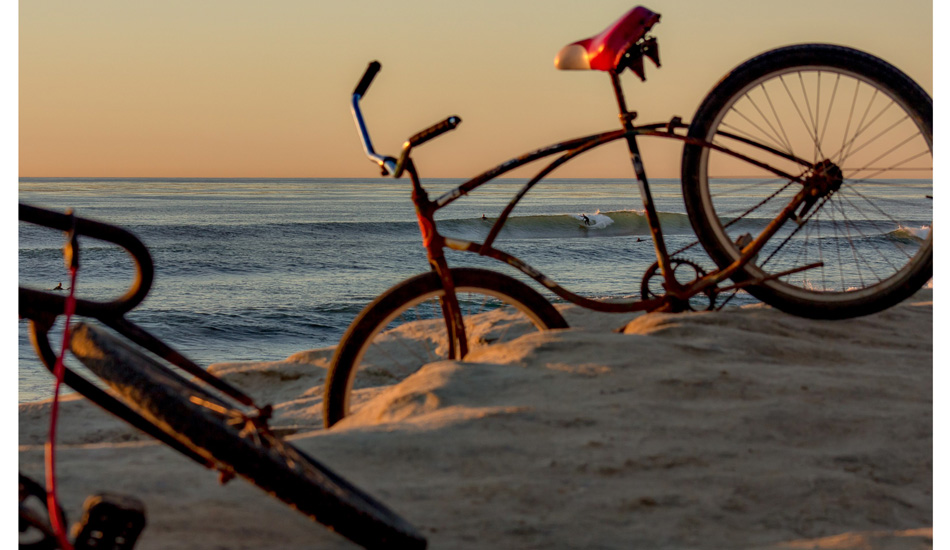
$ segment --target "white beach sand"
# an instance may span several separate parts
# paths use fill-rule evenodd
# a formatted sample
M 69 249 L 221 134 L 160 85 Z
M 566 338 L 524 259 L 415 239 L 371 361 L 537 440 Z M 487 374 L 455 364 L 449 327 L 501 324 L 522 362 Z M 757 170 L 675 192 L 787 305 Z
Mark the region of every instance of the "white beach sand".
M 713 313 L 610 316 L 567 306 L 563 311 L 573 329 L 528 335 L 509 344 L 477 350 L 464 362 L 435 362 L 376 396 L 364 409 L 327 432 L 320 428 L 322 382 L 332 349 L 305 351 L 280 362 L 217 364 L 211 369 L 276 409 L 275 426 L 295 427 L 294 443 L 403 515 L 429 538 L 431 548 L 750 549 L 920 549 L 932 547 L 932 411 L 933 323 L 932 290 L 924 290 L 903 304 L 876 315 L 844 321 L 813 321 L 790 316 L 763 306 Z M 71 522 L 78 518 L 84 496 L 103 489 L 137 496 L 146 503 L 148 524 L 137 549 L 352 548 L 349 543 L 240 479 L 220 486 L 215 475 L 74 396 L 64 400 L 57 459 L 60 494 Z M 49 402 L 19 406 L 20 470 L 41 481 Z

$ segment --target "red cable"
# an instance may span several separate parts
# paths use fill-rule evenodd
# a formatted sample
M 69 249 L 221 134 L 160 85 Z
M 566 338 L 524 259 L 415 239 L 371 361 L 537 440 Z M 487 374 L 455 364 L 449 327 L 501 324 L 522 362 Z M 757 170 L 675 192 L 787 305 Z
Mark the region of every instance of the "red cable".
M 64 377 L 64 357 L 69 343 L 70 327 L 71 318 L 75 310 L 76 300 L 75 296 L 76 280 L 78 267 L 70 267 L 70 279 L 71 283 L 68 296 L 65 305 L 65 324 L 61 351 L 54 368 L 55 385 L 51 411 L 51 419 L 49 435 L 49 439 L 45 447 L 46 452 L 45 457 L 47 493 L 47 503 L 52 528 L 56 534 L 61 550 L 73 550 L 73 546 L 69 543 L 64 522 L 57 500 L 55 482 L 55 461 L 54 452 L 56 428 L 58 416 L 58 404 L 60 387 Z

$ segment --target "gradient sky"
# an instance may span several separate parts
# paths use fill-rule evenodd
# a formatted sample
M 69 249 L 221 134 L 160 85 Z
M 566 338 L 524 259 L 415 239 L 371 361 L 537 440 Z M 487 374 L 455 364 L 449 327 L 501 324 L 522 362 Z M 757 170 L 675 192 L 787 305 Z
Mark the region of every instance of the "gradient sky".
M 86 0 L 79 2 L 23 2 L 19 4 L 19 176 L 146 177 L 371 177 L 379 173 L 362 155 L 349 110 L 349 95 L 369 60 L 378 59 L 384 67 L 362 104 L 377 150 L 394 155 L 406 137 L 454 113 L 464 120 L 458 130 L 421 148 L 415 157 L 424 177 L 467 177 L 523 152 L 571 137 L 613 129 L 618 124 L 608 77 L 600 72 L 559 72 L 552 60 L 562 45 L 598 33 L 635 4 L 628 1 L 481 1 L 407 0 L 399 2 L 285 0 L 276 2 L 221 0 L 141 2 Z M 663 121 L 676 114 L 688 121 L 705 94 L 729 69 L 762 50 L 797 42 L 832 42 L 863 49 L 897 65 L 933 94 L 933 7 L 930 1 L 830 0 L 783 2 L 756 0 L 659 0 L 644 4 L 663 16 L 653 33 L 659 39 L 662 69 L 649 68 L 643 85 L 629 72 L 625 77 L 630 107 L 640 112 L 640 122 Z M 601 154 L 601 158 L 559 176 L 631 177 L 625 155 Z M 644 147 L 651 177 L 678 177 L 679 145 Z

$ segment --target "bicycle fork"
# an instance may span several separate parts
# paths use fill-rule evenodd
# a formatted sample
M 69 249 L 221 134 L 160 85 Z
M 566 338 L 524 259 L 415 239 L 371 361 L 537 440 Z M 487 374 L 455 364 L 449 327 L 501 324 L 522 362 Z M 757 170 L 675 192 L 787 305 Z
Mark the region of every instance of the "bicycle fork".
M 680 298 L 682 287 L 675 278 L 662 232 L 658 214 L 652 196 L 634 131 L 633 121 L 638 113 L 628 111 L 617 71 L 609 71 L 619 110 L 619 118 L 626 133 L 625 137 L 634 171 L 637 178 L 638 185 L 657 258 L 660 272 L 663 279 L 663 286 L 666 292 Z
M 435 230 L 434 217 L 434 204 L 421 184 L 411 159 L 407 159 L 405 171 L 409 172 L 412 183 L 412 197 L 427 258 L 431 268 L 439 277 L 444 293 L 439 299 L 447 332 L 448 358 L 463 359 L 468 351 L 467 339 L 464 322 L 450 269 L 444 256 L 444 238 Z

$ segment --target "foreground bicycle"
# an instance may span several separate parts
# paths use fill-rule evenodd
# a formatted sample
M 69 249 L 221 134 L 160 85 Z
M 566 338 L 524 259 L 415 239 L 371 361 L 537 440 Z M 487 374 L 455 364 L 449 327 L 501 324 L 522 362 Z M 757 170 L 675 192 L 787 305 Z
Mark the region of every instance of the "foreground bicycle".
M 509 160 L 430 201 L 411 158 L 412 149 L 458 126 L 460 119 L 454 116 L 406 140 L 399 159 L 375 153 L 359 105 L 381 65 L 371 63 L 352 95 L 352 112 L 367 156 L 395 179 L 407 172 L 431 271 L 398 284 L 369 304 L 351 325 L 338 346 L 325 388 L 324 421 L 328 428 L 355 409 L 369 395 L 361 389 L 397 380 L 433 360 L 463 358 L 474 347 L 515 337 L 527 331 L 567 327 L 563 317 L 538 292 L 511 277 L 482 269 L 449 268 L 443 249 L 471 252 L 507 263 L 567 301 L 603 312 L 672 311 L 719 308 L 739 289 L 785 312 L 812 318 L 837 319 L 869 314 L 890 307 L 918 290 L 932 277 L 932 98 L 913 80 L 885 61 L 851 48 L 822 44 L 795 45 L 764 52 L 733 69 L 707 95 L 689 124 L 674 116 L 669 122 L 635 125 L 636 112 L 628 110 L 619 74 L 628 68 L 645 81 L 644 56 L 660 67 L 657 39 L 646 35 L 661 17 L 647 8 L 637 6 L 596 36 L 565 46 L 555 59 L 557 69 L 602 71 L 608 73 L 619 110 L 621 129 L 558 143 Z M 521 260 L 494 246 L 515 206 L 538 182 L 566 163 L 600 146 L 620 140 L 626 142 L 658 260 L 643 275 L 640 300 L 596 300 L 568 291 Z M 641 135 L 683 142 L 681 177 L 686 210 L 698 240 L 718 268 L 708 273 L 698 263 L 681 255 L 694 244 L 668 252 L 638 146 Z M 489 181 L 525 164 L 559 154 L 527 181 L 495 221 L 481 243 L 440 235 L 434 213 Z M 492 324 L 470 312 L 469 307 L 491 309 Z
M 75 299 L 75 314 L 99 321 L 95 324 L 80 322 L 71 327 L 70 351 L 93 373 L 113 389 L 118 398 L 67 367 L 64 373 L 65 383 L 97 405 L 208 468 L 219 470 L 223 482 L 239 475 L 350 540 L 367 548 L 426 548 L 426 540 L 404 519 L 289 443 L 267 425 L 273 408 L 259 405 L 241 391 L 203 369 L 123 316 L 145 299 L 153 280 L 153 265 L 149 251 L 136 236 L 116 226 L 21 204 L 19 208 L 19 220 L 68 232 L 67 256 L 78 263 L 80 235 L 122 246 L 132 257 L 136 273 L 134 282 L 122 297 L 109 302 Z M 52 372 L 58 359 L 49 342 L 49 332 L 66 308 L 67 297 L 53 293 L 19 287 L 19 316 L 30 320 L 31 339 L 41 360 Z M 187 379 L 168 367 L 174 365 L 197 379 Z

